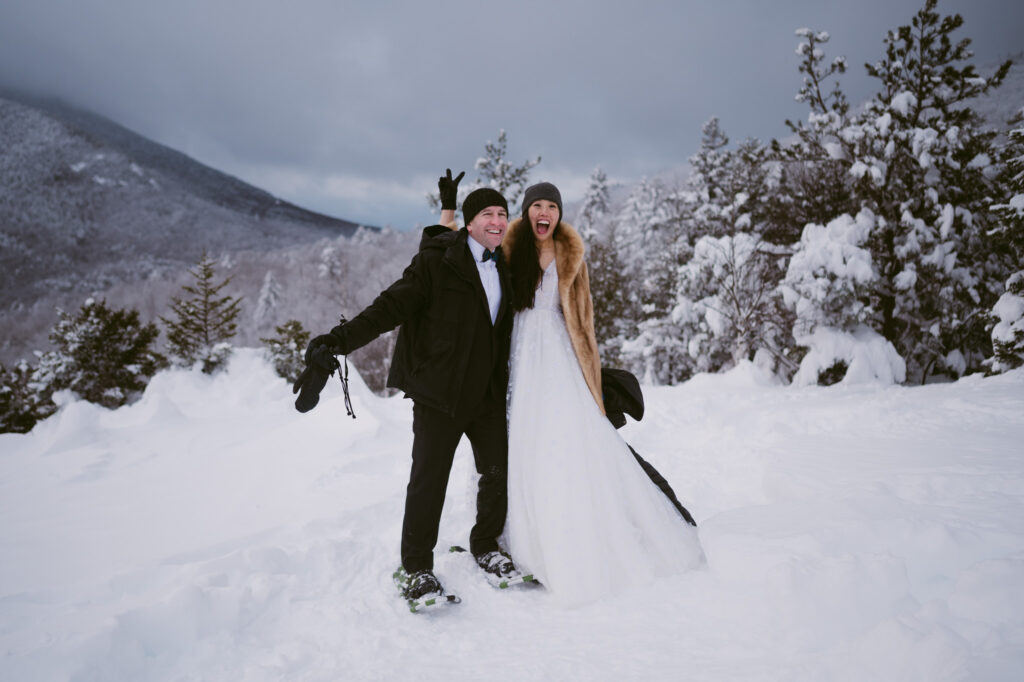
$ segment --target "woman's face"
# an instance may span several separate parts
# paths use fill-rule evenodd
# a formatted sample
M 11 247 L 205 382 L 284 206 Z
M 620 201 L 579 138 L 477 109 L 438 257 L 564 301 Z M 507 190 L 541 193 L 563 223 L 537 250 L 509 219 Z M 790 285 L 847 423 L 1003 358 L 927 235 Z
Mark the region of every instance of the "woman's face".
M 552 238 L 553 232 L 560 218 L 560 213 L 557 204 L 549 200 L 542 199 L 532 203 L 528 209 L 528 216 L 531 227 L 538 243 L 542 243 Z

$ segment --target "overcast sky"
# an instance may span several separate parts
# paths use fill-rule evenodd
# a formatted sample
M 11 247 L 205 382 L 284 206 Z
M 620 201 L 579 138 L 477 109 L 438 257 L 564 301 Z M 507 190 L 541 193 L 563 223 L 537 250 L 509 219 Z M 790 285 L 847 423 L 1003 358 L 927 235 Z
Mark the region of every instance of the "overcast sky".
M 842 83 L 852 103 L 872 93 L 862 63 L 880 58 L 885 31 L 907 23 L 925 0 L 776 0 L 658 1 L 554 0 L 503 2 L 285 0 L 0 0 L 0 83 L 62 97 L 300 205 L 355 221 L 406 228 L 433 218 L 424 198 L 446 166 L 475 178 L 474 162 L 502 128 L 507 131 L 512 162 L 543 156 L 531 179 L 559 183 L 566 202 L 580 199 L 592 168 L 600 165 L 614 181 L 629 182 L 682 167 L 699 146 L 701 123 L 716 115 L 731 139 L 783 137 L 785 118 L 805 118 L 806 110 L 792 99 L 800 84 L 794 31 L 802 26 L 831 33 L 828 56 L 845 55 L 851 66 Z M 971 37 L 979 67 L 1024 50 L 1024 0 L 940 0 L 939 12 L 964 16 L 960 37 Z

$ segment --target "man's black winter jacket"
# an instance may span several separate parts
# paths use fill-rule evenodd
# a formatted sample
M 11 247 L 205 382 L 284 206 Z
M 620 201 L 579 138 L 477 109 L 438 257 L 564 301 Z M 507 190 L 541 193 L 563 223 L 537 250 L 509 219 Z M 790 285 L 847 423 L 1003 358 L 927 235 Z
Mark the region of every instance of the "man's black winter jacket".
M 332 329 L 332 334 L 341 337 L 343 351 L 347 354 L 400 325 L 387 385 L 405 392 L 407 396 L 456 417 L 490 395 L 504 402 L 508 379 L 508 360 L 513 316 L 509 307 L 509 279 L 505 263 L 499 257 L 498 266 L 503 295 L 496 322 L 492 325 L 487 299 L 467 243 L 468 233 L 464 228 L 456 232 L 441 225 L 424 228 L 419 251 L 398 280 L 376 298 L 374 302 L 341 328 Z

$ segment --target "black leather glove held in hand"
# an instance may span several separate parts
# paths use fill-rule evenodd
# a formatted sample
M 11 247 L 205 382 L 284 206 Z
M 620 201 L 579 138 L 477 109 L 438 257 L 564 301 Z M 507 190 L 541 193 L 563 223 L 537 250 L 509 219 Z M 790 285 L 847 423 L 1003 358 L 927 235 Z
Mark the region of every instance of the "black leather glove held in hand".
M 304 355 L 304 359 L 307 366 L 312 365 L 316 357 L 325 360 L 322 368 L 330 371 L 338 366 L 336 360 L 331 356 L 339 354 L 348 354 L 345 346 L 343 329 L 342 325 L 338 325 L 328 333 L 314 337 L 309 343 Z M 321 349 L 326 349 L 327 353 L 317 353 Z M 331 362 L 325 361 L 330 356 Z
M 307 366 L 293 385 L 293 393 L 299 394 L 295 402 L 296 409 L 303 414 L 311 410 L 319 403 L 319 395 L 325 386 L 329 378 L 340 365 L 334 354 L 341 352 L 342 345 L 340 326 L 332 329 L 331 333 L 318 336 L 311 340 L 306 350 L 304 358 Z
M 340 365 L 327 346 L 318 346 L 312 353 L 312 362 L 307 363 L 306 367 L 293 385 L 293 393 L 299 394 L 295 402 L 296 409 L 303 414 L 311 410 L 319 403 L 319 396 L 329 378 Z
M 464 176 L 465 172 L 461 172 L 457 177 L 453 179 L 450 169 L 446 169 L 446 175 L 439 178 L 438 185 L 442 210 L 448 209 L 455 210 L 457 201 L 457 192 L 458 184 Z
M 298 393 L 295 403 L 296 409 L 301 413 L 305 413 L 311 410 L 318 404 L 320 393 L 325 386 L 328 379 L 331 375 L 314 366 L 307 366 L 300 375 L 293 386 L 293 393 Z

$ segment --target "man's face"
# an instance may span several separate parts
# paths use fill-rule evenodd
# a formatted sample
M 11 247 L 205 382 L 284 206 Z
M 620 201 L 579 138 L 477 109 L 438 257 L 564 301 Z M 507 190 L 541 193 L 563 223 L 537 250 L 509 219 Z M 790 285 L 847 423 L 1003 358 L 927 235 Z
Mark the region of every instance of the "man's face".
M 500 245 L 508 225 L 508 216 L 505 208 L 498 206 L 491 206 L 480 211 L 466 227 L 471 237 L 488 249 L 492 251 Z

